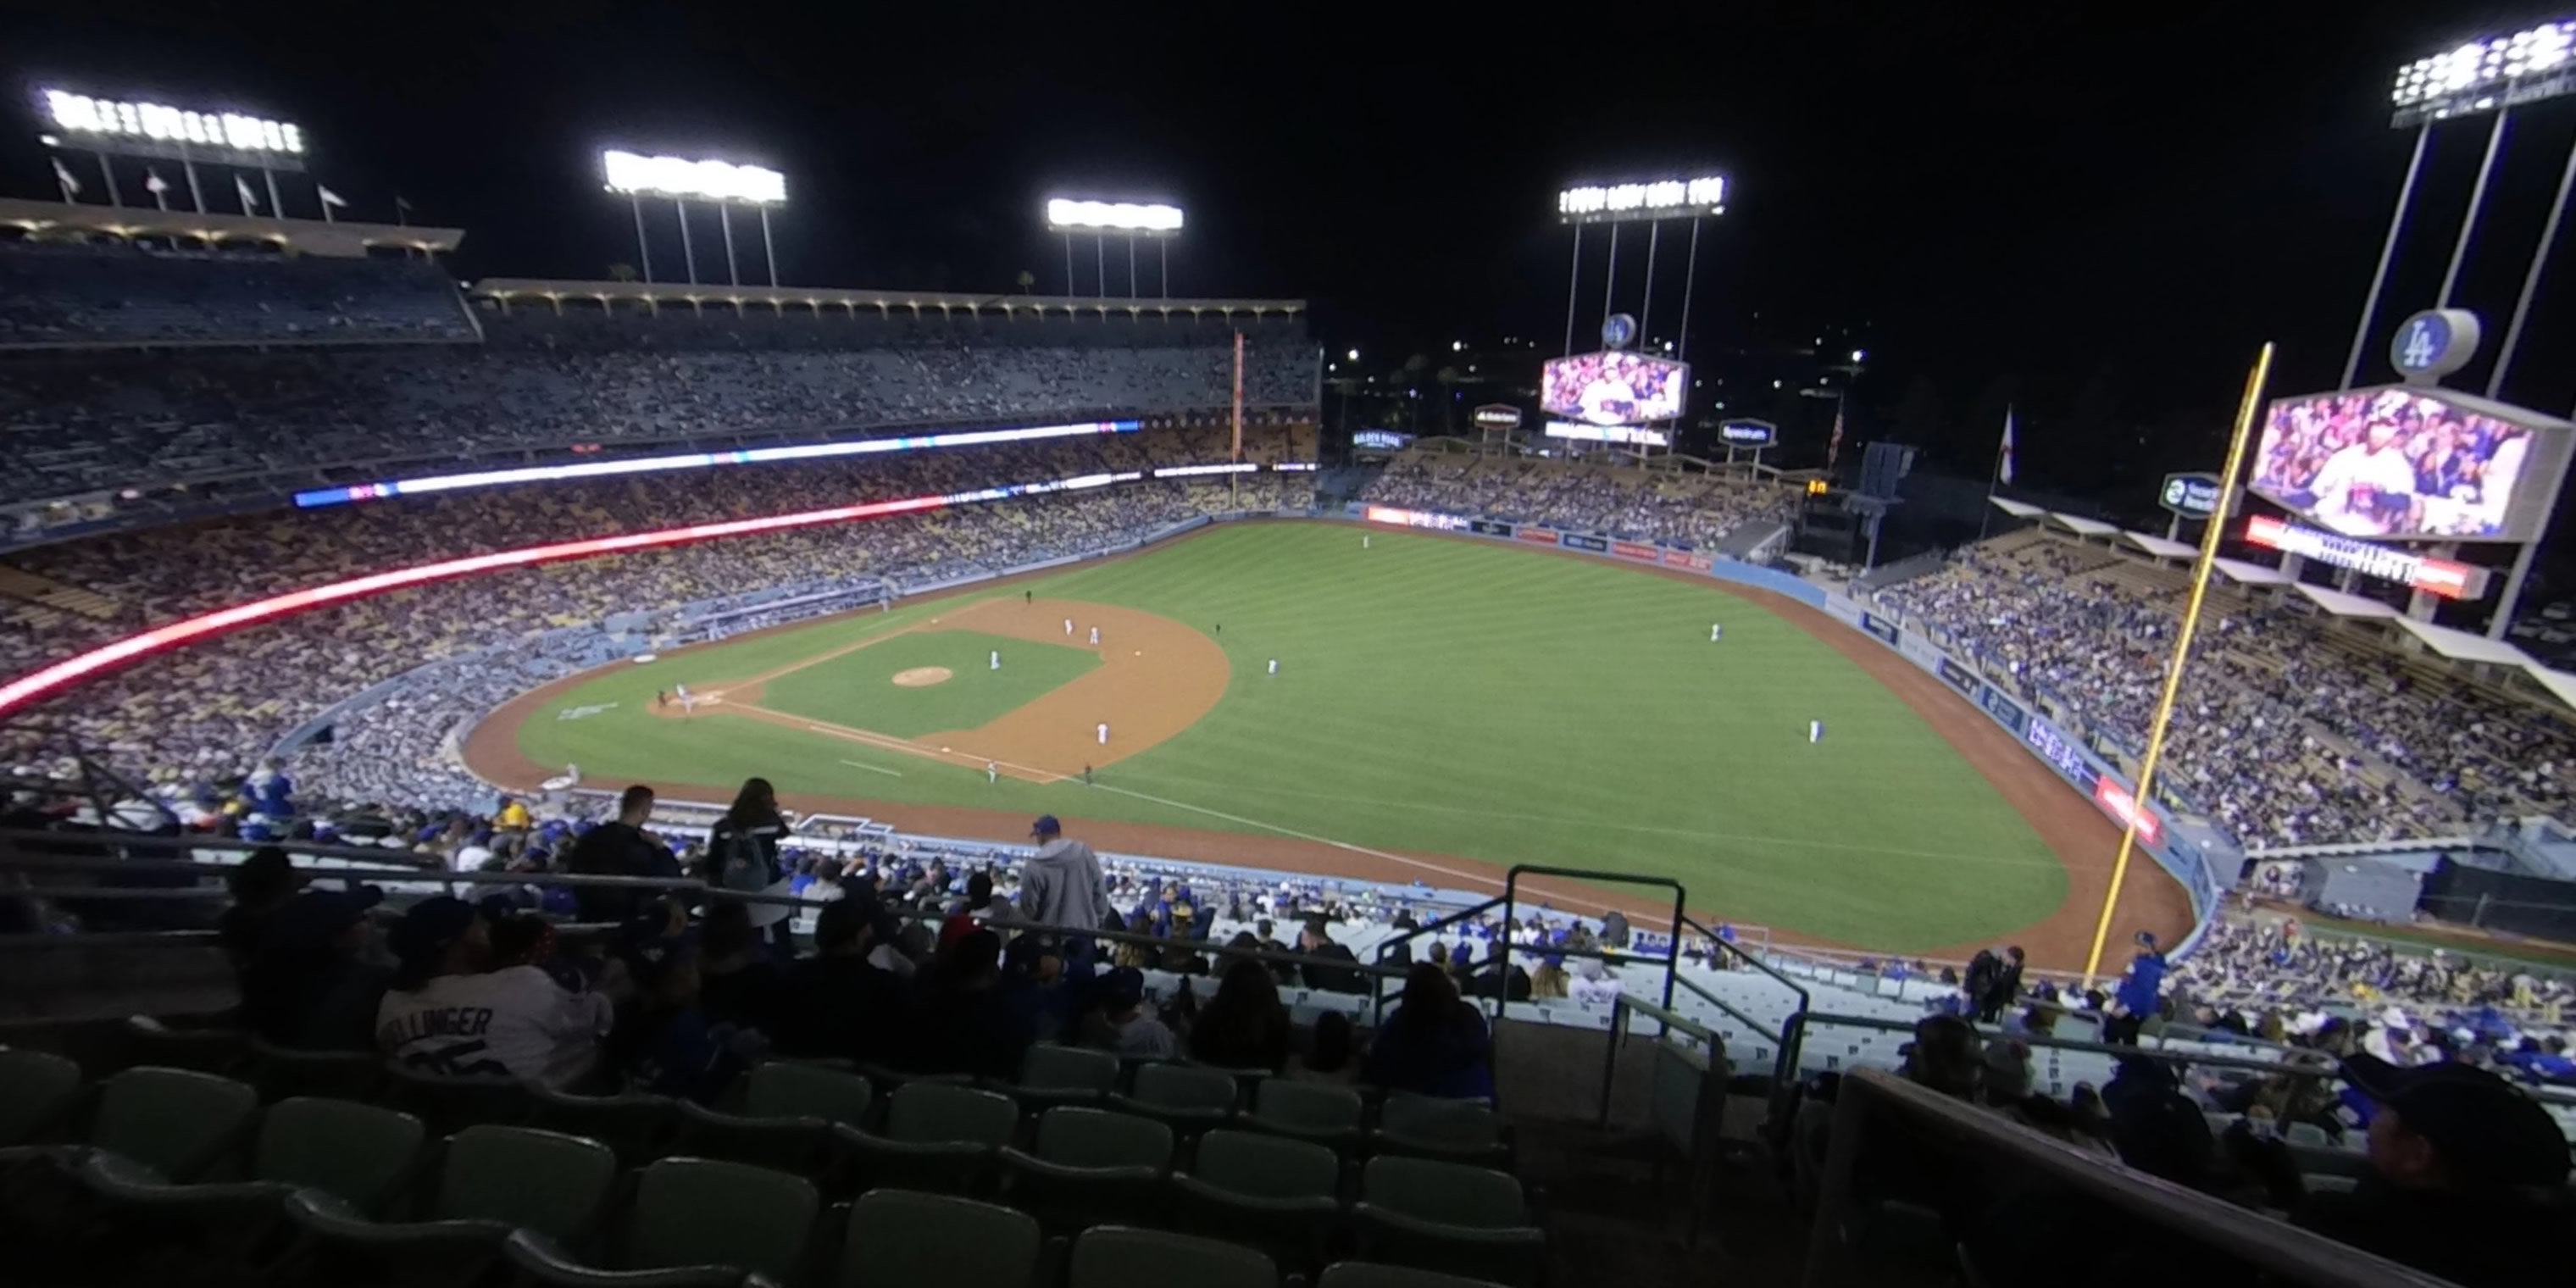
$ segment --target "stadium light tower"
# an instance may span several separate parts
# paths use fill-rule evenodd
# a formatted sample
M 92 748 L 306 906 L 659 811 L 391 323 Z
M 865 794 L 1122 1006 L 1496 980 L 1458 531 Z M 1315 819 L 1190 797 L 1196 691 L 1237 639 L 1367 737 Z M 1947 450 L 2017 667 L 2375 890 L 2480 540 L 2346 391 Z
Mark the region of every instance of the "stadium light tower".
M 1705 176 L 1570 187 L 1561 191 L 1558 198 L 1559 221 L 1575 227 L 1564 354 L 1572 355 L 1576 298 L 1579 294 L 1582 232 L 1585 225 L 1606 223 L 1612 226 L 1603 315 L 1605 322 L 1614 310 L 1619 224 L 1645 221 L 1650 227 L 1646 295 L 1639 333 L 1650 320 L 1654 266 L 1662 221 L 1669 218 L 1689 218 L 1691 235 L 1682 318 L 1682 345 L 1677 350 L 1677 360 L 1686 348 L 1687 322 L 1702 217 L 1723 214 L 1730 185 L 1724 176 Z
M 1160 251 L 1159 288 L 1162 298 L 1168 299 L 1168 244 L 1183 229 L 1183 212 L 1178 206 L 1162 203 L 1113 202 L 1050 197 L 1045 210 L 1048 229 L 1064 234 L 1067 260 L 1067 296 L 1074 296 L 1074 236 L 1085 231 L 1095 236 L 1096 282 L 1099 298 L 1106 298 L 1105 242 L 1110 235 L 1123 234 L 1127 244 L 1131 299 L 1137 296 L 1135 241 L 1139 236 L 1155 240 Z
M 678 215 L 688 283 L 697 284 L 693 242 L 689 231 L 687 200 L 696 199 L 718 205 L 725 243 L 729 284 L 739 285 L 729 213 L 734 206 L 751 206 L 759 212 L 765 265 L 770 288 L 778 285 L 770 218 L 771 208 L 785 204 L 786 189 L 782 173 L 762 167 L 714 160 L 690 160 L 667 156 L 646 156 L 611 148 L 601 153 L 606 190 L 630 197 L 644 276 L 653 281 L 641 199 L 647 195 L 672 198 Z
M 2433 307 L 2448 307 L 2475 230 L 2514 109 L 2576 93 L 2576 20 L 2558 20 L 2507 35 L 2467 41 L 2451 50 L 2412 61 L 2396 71 L 2391 92 L 2391 128 L 2416 130 L 2413 149 L 2338 388 L 2351 389 L 2420 173 L 2432 129 L 2438 124 L 2493 112 L 2485 149 L 2466 210 Z M 2487 388 L 2494 397 L 2511 362 L 2528 305 L 2558 227 L 2571 180 L 2576 180 L 2576 148 L 2570 151 L 2567 176 L 2563 177 Z
M 196 213 L 208 210 L 196 164 L 202 162 L 260 171 L 270 217 L 284 217 L 275 172 L 303 173 L 305 142 L 299 125 L 234 111 L 212 112 L 178 108 L 151 101 L 103 99 L 54 87 L 37 92 L 44 118 L 54 132 L 42 137 L 48 147 L 73 145 L 94 153 L 109 204 L 122 206 L 121 192 L 109 160 L 110 155 L 174 161 L 181 165 Z M 68 202 L 80 193 L 79 181 L 56 161 L 56 177 Z M 257 213 L 258 199 L 237 177 L 235 190 L 241 195 L 241 214 Z M 159 203 L 164 187 L 156 171 L 147 168 L 147 188 Z M 333 198 L 324 197 L 325 217 Z

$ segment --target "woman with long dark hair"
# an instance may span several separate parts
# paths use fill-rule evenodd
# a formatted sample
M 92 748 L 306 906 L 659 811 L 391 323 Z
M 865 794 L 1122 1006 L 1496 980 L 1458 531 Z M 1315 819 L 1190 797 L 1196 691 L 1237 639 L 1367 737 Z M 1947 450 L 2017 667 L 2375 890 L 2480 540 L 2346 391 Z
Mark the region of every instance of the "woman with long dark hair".
M 1262 1069 L 1277 1073 L 1285 1067 L 1292 1027 L 1290 1014 L 1279 998 L 1276 984 L 1264 963 L 1250 959 L 1238 959 L 1225 970 L 1213 999 L 1202 1009 L 1189 1034 L 1189 1053 L 1199 1062 L 1231 1069 Z
M 774 786 L 764 777 L 747 778 L 724 816 L 713 826 L 697 876 L 713 889 L 745 893 L 784 893 L 786 885 L 778 851 L 790 825 L 777 804 Z M 790 908 L 783 904 L 751 904 L 751 919 L 755 926 L 767 926 L 769 942 L 784 956 L 793 954 Z
M 1494 1089 L 1490 1059 L 1490 1039 L 1482 1014 L 1463 1000 L 1448 973 L 1435 964 L 1418 962 L 1408 973 L 1400 1004 L 1379 1029 L 1365 1064 L 1364 1080 L 1382 1088 L 1443 1097 L 1492 1097 Z

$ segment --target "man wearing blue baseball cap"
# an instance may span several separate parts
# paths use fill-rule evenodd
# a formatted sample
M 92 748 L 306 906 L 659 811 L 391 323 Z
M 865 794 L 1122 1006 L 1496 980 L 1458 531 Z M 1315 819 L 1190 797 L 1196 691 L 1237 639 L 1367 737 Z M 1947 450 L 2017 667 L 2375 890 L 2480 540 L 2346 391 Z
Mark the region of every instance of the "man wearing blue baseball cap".
M 1034 820 L 1031 835 L 1040 848 L 1024 869 L 1018 907 L 1022 916 L 1035 923 L 1075 927 L 1099 927 L 1117 918 L 1096 854 L 1086 843 L 1062 837 L 1062 823 L 1051 814 Z M 1065 957 L 1069 974 L 1088 975 L 1094 942 L 1089 937 L 1067 936 Z

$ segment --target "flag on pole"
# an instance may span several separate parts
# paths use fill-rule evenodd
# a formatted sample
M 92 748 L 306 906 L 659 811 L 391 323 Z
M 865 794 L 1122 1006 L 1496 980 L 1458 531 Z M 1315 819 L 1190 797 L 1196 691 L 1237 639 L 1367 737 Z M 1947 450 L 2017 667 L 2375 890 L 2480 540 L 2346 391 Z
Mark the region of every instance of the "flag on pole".
M 255 213 L 259 207 L 259 201 L 243 177 L 235 175 L 235 185 L 242 209 L 245 214 Z
M 1838 399 L 1836 415 L 1830 431 L 1826 468 L 1829 472 L 1833 469 L 1839 452 L 1839 447 L 1844 435 L 1844 412 L 1842 400 Z
M 59 157 L 51 158 L 52 166 L 66 203 L 73 201 L 82 190 L 82 186 L 65 166 Z
M 334 222 L 333 209 L 339 207 L 343 207 L 347 204 L 345 200 L 328 188 L 317 183 L 317 191 L 326 222 Z
M 148 191 L 157 196 L 165 194 L 171 186 L 152 169 L 147 168 L 147 175 L 144 186 Z
M 1997 472 L 1998 482 L 2008 484 L 2014 482 L 2014 448 L 2015 429 L 2012 408 L 2008 405 L 2000 442 Z

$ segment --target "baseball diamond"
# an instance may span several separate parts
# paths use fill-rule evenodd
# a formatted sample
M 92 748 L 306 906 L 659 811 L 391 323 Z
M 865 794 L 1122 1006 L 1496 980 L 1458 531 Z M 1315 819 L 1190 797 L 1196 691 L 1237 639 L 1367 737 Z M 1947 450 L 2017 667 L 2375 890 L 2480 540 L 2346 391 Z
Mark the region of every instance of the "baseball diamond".
M 716 796 L 747 773 L 766 773 L 804 806 L 869 813 L 911 830 L 1012 840 L 1032 813 L 1059 813 L 1116 848 L 1477 888 L 1512 863 L 1602 866 L 1681 880 L 1706 916 L 1767 925 L 1791 940 L 1894 951 L 1957 954 L 2011 935 L 2048 963 L 2078 962 L 2118 836 L 2111 823 L 1933 677 L 1809 607 L 1710 578 L 1457 538 L 1292 522 L 1226 524 L 1119 559 L 974 586 L 897 607 L 774 629 L 550 683 L 494 712 L 467 742 L 468 763 L 494 782 L 527 789 L 569 762 L 596 780 L 643 779 L 674 793 Z M 2179 937 L 2192 923 L 2185 892 L 2161 873 L 2133 871 L 2123 921 Z M 683 720 L 650 698 L 679 682 L 717 698 Z M 888 683 L 900 669 L 947 667 L 954 679 L 911 690 Z M 1602 908 L 1636 896 L 1559 889 L 1565 902 Z M 1703 632 L 1714 616 L 1730 627 L 1715 646 Z

